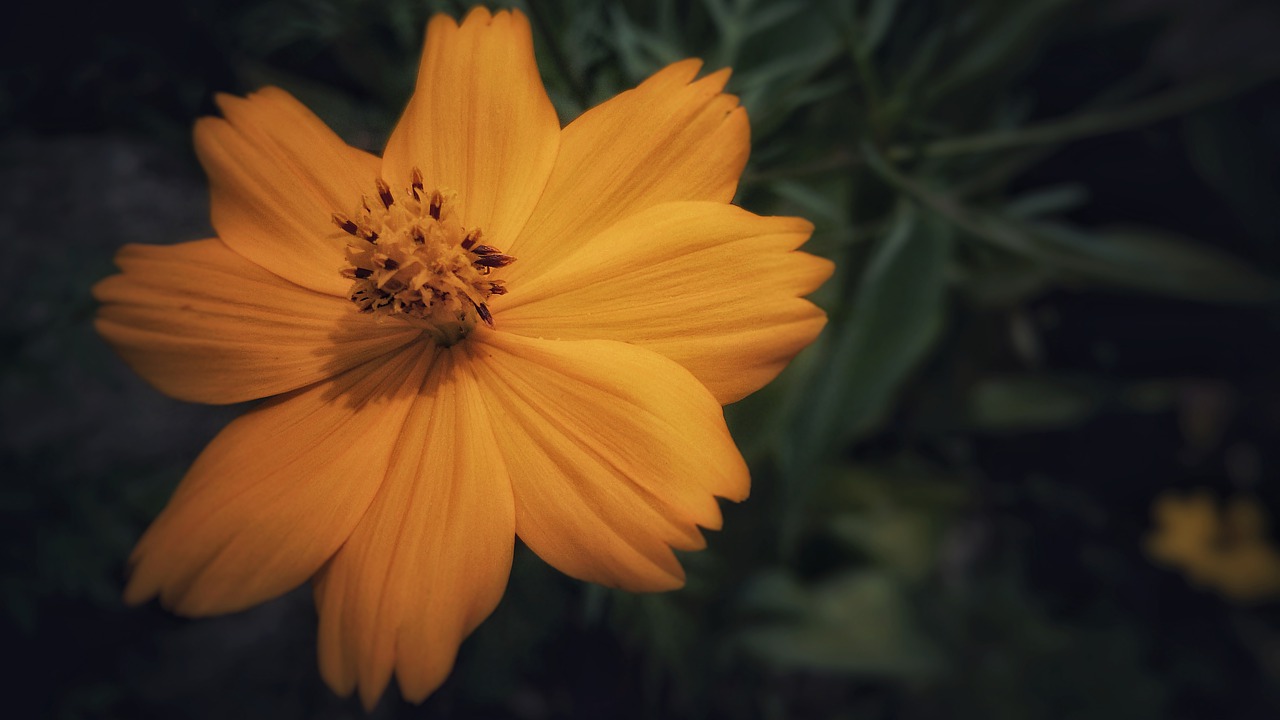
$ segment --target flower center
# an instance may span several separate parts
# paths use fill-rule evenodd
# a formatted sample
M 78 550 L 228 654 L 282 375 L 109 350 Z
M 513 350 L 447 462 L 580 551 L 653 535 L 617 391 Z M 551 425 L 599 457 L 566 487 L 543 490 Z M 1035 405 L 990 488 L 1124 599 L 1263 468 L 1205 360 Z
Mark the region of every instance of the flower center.
M 483 242 L 480 228 L 465 229 L 458 220 L 453 197 L 438 190 L 425 191 L 421 173 L 414 168 L 410 185 L 401 197 L 395 197 L 384 180 L 376 180 L 377 198 L 372 203 L 366 195 L 353 215 L 334 213 L 333 222 L 348 235 L 347 264 L 340 272 L 353 283 L 347 295 L 364 312 L 399 318 L 430 331 L 441 344 L 451 345 L 466 337 L 480 319 L 492 327 L 494 321 L 486 304 L 488 297 L 508 292 L 502 281 L 490 278 L 493 271 L 511 264 L 516 259 Z

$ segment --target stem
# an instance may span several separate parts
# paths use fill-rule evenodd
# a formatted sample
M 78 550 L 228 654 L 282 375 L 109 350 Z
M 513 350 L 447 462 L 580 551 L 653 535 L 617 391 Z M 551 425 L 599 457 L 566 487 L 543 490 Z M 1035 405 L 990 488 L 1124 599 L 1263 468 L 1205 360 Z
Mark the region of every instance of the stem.
M 965 207 L 950 197 L 932 191 L 899 171 L 869 144 L 863 144 L 863 156 L 867 166 L 890 186 L 944 217 L 962 230 L 981 237 L 986 237 L 995 244 L 1013 252 L 1018 252 L 1024 249 L 1021 242 L 1002 233 L 991 233 L 969 214 Z

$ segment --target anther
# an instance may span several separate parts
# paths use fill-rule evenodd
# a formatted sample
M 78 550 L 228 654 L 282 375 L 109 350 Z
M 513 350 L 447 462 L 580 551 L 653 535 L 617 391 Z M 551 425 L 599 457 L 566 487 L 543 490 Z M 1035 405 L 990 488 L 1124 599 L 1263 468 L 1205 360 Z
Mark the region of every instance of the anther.
M 393 198 L 390 188 L 387 183 L 380 178 L 375 180 L 375 184 L 381 201 L 384 207 L 385 208 L 389 209 L 393 203 Z
M 492 268 L 499 268 L 504 267 L 514 262 L 517 259 L 509 255 L 497 254 L 483 256 L 474 261 L 474 265 Z
M 492 327 L 496 321 L 485 299 L 509 292 L 502 280 L 490 280 L 491 273 L 514 262 L 515 258 L 482 241 L 481 229 L 463 229 L 452 206 L 444 208 L 454 197 L 437 188 L 425 189 L 422 173 L 413 167 L 408 188 L 397 198 L 386 180 L 374 179 L 375 192 L 364 196 L 351 215 L 336 213 L 331 216 L 336 226 L 352 237 L 347 246 L 348 263 L 339 272 L 352 283 L 348 296 L 361 312 L 401 317 L 431 333 L 436 341 L 446 346 L 458 342 L 481 322 Z
M 411 172 L 411 185 L 410 190 L 415 200 L 420 200 L 422 192 L 424 191 L 423 178 L 421 173 L 418 168 L 414 167 Z
M 430 201 L 428 212 L 433 219 L 438 220 L 440 219 L 443 202 L 443 195 L 438 191 L 433 191 Z
M 331 218 L 335 224 L 345 232 L 353 236 L 357 235 L 358 227 L 355 223 L 346 216 L 339 213 L 334 213 Z

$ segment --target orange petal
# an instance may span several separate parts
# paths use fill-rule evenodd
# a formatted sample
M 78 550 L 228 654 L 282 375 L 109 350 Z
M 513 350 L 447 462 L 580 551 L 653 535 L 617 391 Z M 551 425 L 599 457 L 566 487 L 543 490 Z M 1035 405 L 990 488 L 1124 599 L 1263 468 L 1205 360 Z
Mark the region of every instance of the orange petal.
M 430 22 L 415 92 L 385 149 L 383 173 L 393 187 L 407 186 L 414 166 L 422 172 L 427 188 L 455 191 L 464 227 L 481 229 L 492 245 L 505 249 L 524 224 L 543 189 L 557 153 L 560 126 L 537 69 L 528 19 L 518 10 L 493 14 L 479 6 L 469 13 L 460 27 L 448 15 L 436 15 Z
M 214 238 L 171 246 L 128 245 L 115 258 L 123 273 L 105 279 L 93 288 L 95 297 L 104 304 L 94 324 L 139 374 L 165 393 L 184 400 L 213 403 L 231 403 L 274 395 L 317 382 L 391 351 L 419 337 L 420 331 L 399 323 L 380 324 L 357 311 L 353 303 L 294 285 L 248 261 Z
M 244 99 L 223 95 L 217 101 L 226 119 L 204 118 L 196 124 L 195 135 L 196 152 L 210 180 L 212 223 L 220 238 L 237 252 L 265 268 L 297 284 L 323 293 L 344 296 L 351 283 L 340 276 L 347 238 L 332 222 L 334 212 L 351 212 L 363 196 L 374 192 L 380 164 L 379 158 L 346 145 L 323 122 L 283 90 L 268 87 Z
M 366 707 L 373 708 L 394 671 L 406 699 L 419 703 L 442 683 L 452 667 L 460 643 L 494 609 L 502 596 L 511 566 L 515 525 L 512 492 L 481 392 L 459 345 L 442 353 L 417 398 L 398 440 L 385 485 L 348 541 L 317 577 L 316 594 L 320 617 L 319 648 L 322 675 L 335 691 L 346 696 L 357 686 Z
M 516 499 L 516 533 L 543 559 L 573 577 L 636 591 L 668 590 L 682 585 L 685 576 L 671 549 L 700 549 L 705 545 L 698 526 L 717 530 L 722 520 L 715 496 L 739 500 L 746 497 L 749 485 L 748 471 L 726 428 L 720 406 L 701 384 L 680 366 L 652 352 L 620 343 L 604 341 L 555 342 L 481 331 L 467 345 L 493 419 L 497 450 L 505 458 Z
M 270 401 L 233 422 L 216 437 L 195 462 L 164 511 L 143 536 L 131 557 L 132 571 L 124 599 L 133 605 L 159 595 L 162 604 L 181 615 L 198 616 L 238 611 L 282 594 L 305 581 L 346 541 L 378 491 L 389 464 L 396 435 L 429 367 L 431 351 L 413 350 L 348 371 L 331 381 Z
M 516 243 L 505 250 L 521 259 L 506 272 L 510 280 L 536 275 L 554 265 L 560 257 L 618 220 L 659 203 L 677 200 L 706 200 L 730 202 L 750 151 L 748 118 L 734 96 L 720 93 L 730 75 L 726 69 L 691 83 L 700 66 L 700 60 L 687 60 L 668 66 L 631 91 L 625 92 L 586 112 L 564 129 L 556 164 L 539 203 Z
M 525 335 L 561 339 L 611 339 L 637 344 L 662 354 L 689 369 L 723 404 L 738 400 L 772 380 L 799 350 L 811 343 L 827 321 L 822 310 L 800 297 L 813 291 L 833 273 L 830 261 L 795 251 L 810 235 L 812 224 L 800 218 L 757 216 L 734 206 L 706 201 L 663 204 L 629 217 L 592 238 L 545 275 L 523 284 L 513 284 L 511 293 L 492 302 L 498 329 Z

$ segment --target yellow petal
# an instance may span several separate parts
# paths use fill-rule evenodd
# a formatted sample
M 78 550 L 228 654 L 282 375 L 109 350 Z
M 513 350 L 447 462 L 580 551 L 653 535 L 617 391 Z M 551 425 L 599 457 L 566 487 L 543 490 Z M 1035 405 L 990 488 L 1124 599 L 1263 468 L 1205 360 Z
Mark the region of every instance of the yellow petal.
M 394 671 L 406 699 L 419 702 L 442 683 L 452 666 L 459 644 L 495 608 L 505 588 L 512 559 L 515 525 L 512 492 L 479 387 L 458 346 L 442 354 L 419 395 L 395 444 L 396 448 L 384 486 L 351 537 L 317 578 L 316 594 L 320 617 L 319 648 L 322 675 L 335 691 L 346 696 L 357 686 L 366 708 L 375 705 Z
M 746 497 L 749 485 L 748 471 L 726 428 L 720 406 L 701 384 L 680 366 L 654 353 L 620 343 L 605 341 L 555 342 L 481 331 L 466 343 L 493 420 L 497 450 L 505 458 L 515 496 L 517 535 L 542 558 L 572 577 L 636 591 L 672 589 L 681 585 L 685 575 L 670 548 L 692 550 L 705 546 L 698 526 L 717 530 L 722 520 L 715 496 L 738 500 Z
M 165 393 L 184 400 L 213 403 L 231 403 L 274 395 L 318 382 L 404 345 L 421 335 L 416 329 L 397 323 L 380 324 L 359 313 L 352 302 L 296 286 L 250 262 L 215 239 L 165 246 L 130 245 L 123 248 L 115 258 L 123 273 L 105 279 L 93 288 L 95 297 L 102 303 L 95 325 L 139 374 Z
M 725 69 L 691 83 L 701 64 L 698 60 L 684 60 L 659 71 L 635 89 L 619 95 L 586 112 L 564 129 L 556 164 L 539 203 L 516 243 L 503 249 L 521 259 L 506 272 L 511 281 L 535 275 L 553 266 L 563 255 L 618 220 L 660 203 L 678 200 L 730 201 L 750 151 L 748 118 L 734 96 L 720 93 L 730 74 Z
M 757 216 L 734 206 L 708 202 L 667 203 L 632 215 L 586 242 L 550 272 L 521 284 L 513 284 L 511 294 L 492 302 L 498 329 L 514 333 L 556 339 L 611 339 L 637 344 L 662 354 L 689 369 L 723 404 L 738 400 L 772 380 L 799 350 L 811 343 L 826 322 L 824 312 L 800 297 L 813 291 L 832 274 L 831 262 L 794 250 L 808 238 L 813 226 L 799 218 Z
M 414 349 L 349 371 L 331 381 L 270 401 L 233 422 L 216 437 L 195 462 L 164 511 L 143 536 L 131 557 L 132 571 L 124 599 L 139 604 L 158 594 L 163 605 L 182 615 L 199 616 L 238 611 L 281 594 L 306 581 L 345 542 L 380 488 L 392 454 L 392 443 L 428 369 L 431 351 Z
M 196 152 L 210 180 L 212 223 L 219 237 L 237 252 L 274 273 L 297 284 L 323 293 L 344 296 L 350 283 L 341 277 L 347 236 L 334 226 L 331 215 L 353 211 L 362 195 L 373 194 L 380 165 L 379 158 L 346 145 L 323 122 L 282 89 L 266 88 L 243 99 L 224 95 L 217 98 L 225 119 L 205 118 L 196 123 L 195 135 Z
M 531 32 L 527 18 L 518 10 L 493 14 L 483 8 L 474 8 L 459 27 L 451 17 L 437 14 L 430 22 L 414 95 L 390 138 L 384 154 L 383 174 L 393 188 L 408 185 L 413 167 L 420 169 L 427 187 L 456 192 L 463 225 L 469 229 L 480 228 L 490 243 L 504 249 L 520 230 L 541 193 L 556 157 L 560 129 L 558 119 L 542 84 L 534 58 Z

